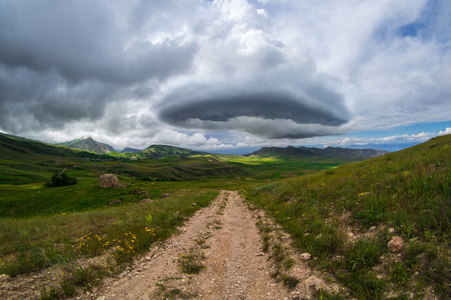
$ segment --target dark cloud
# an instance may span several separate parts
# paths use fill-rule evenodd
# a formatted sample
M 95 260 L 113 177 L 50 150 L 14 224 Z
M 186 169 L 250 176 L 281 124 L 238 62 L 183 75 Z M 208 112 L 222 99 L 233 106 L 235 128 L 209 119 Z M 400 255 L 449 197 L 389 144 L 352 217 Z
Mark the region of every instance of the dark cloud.
M 164 5 L 157 1 L 112 2 L 108 1 L 6 1 L 0 1 L 0 128 L 15 133 L 19 133 L 25 130 L 59 129 L 65 124 L 75 121 L 95 122 L 105 116 L 107 106 L 137 98 L 142 99 L 150 97 L 154 92 L 156 84 L 163 82 L 172 76 L 182 74 L 191 68 L 198 46 L 196 42 L 187 40 L 179 31 L 185 21 L 174 22 L 176 15 L 180 12 L 172 1 L 166 1 Z M 161 30 L 166 24 L 172 30 Z M 186 2 L 183 7 L 187 11 Z M 168 15 L 175 18 L 167 19 Z
M 67 122 L 79 120 L 94 120 L 99 118 L 103 115 L 105 107 L 110 100 L 115 101 L 119 93 L 116 87 L 93 82 L 73 85 L 63 80 L 60 75 L 53 73 L 43 75 L 23 69 L 9 70 L 0 65 L 0 127 L 10 132 L 20 132 L 29 124 L 34 130 L 50 128 L 60 128 Z
M 151 78 L 164 79 L 173 74 L 182 72 L 190 67 L 197 48 L 195 43 L 186 42 L 178 36 L 163 39 L 155 42 L 147 40 L 145 36 L 138 36 L 130 34 L 128 26 L 128 18 L 133 19 L 132 15 L 120 20 L 112 9 L 106 2 L 78 1 L 60 3 L 51 1 L 4 1 L 1 9 L 0 28 L 0 62 L 10 67 L 23 67 L 39 72 L 57 71 L 67 80 L 76 81 L 95 79 L 102 81 L 112 81 L 118 83 L 127 83 L 145 80 Z
M 229 93 L 213 98 L 209 98 L 190 100 L 186 99 L 187 103 L 181 103 L 175 106 L 164 109 L 160 114 L 164 121 L 175 124 L 191 119 L 207 120 L 219 122 L 224 122 L 230 119 L 243 116 L 256 117 L 275 120 L 278 119 L 290 119 L 299 124 L 308 124 L 312 123 L 333 126 L 343 125 L 347 121 L 341 116 L 335 115 L 331 112 L 312 107 L 305 103 L 304 99 L 283 92 L 273 91 L 262 92 L 256 91 L 252 91 L 236 94 L 232 91 Z
M 341 97 L 338 93 L 329 90 L 323 85 L 317 83 L 303 84 L 299 83 L 297 87 L 293 86 L 285 87 L 279 82 L 275 81 L 270 82 L 257 80 L 238 83 L 211 83 L 207 85 L 190 85 L 177 91 L 165 97 L 159 115 L 162 121 L 177 126 L 194 129 L 221 130 L 238 130 L 273 138 L 301 138 L 327 134 L 326 128 L 332 129 L 348 122 L 349 115 Z M 299 85 L 304 87 L 299 89 Z

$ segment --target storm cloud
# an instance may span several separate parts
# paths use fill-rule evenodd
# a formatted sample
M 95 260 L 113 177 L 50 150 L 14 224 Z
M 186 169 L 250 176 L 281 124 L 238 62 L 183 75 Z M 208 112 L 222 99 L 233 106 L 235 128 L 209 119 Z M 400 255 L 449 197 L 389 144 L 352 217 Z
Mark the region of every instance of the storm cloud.
M 174 0 L 96 0 L 0 0 L 0 130 L 10 133 L 51 142 L 60 142 L 88 135 L 119 148 L 127 146 L 141 148 L 153 143 L 164 143 L 179 146 L 222 148 L 272 145 L 301 144 L 312 138 L 359 131 L 386 130 L 412 123 L 448 121 L 451 108 L 451 39 L 451 2 L 419 0 L 381 1 L 326 1 Z
M 302 138 L 321 135 L 335 134 L 339 131 L 334 128 L 345 124 L 349 119 L 350 115 L 345 106 L 342 96 L 320 83 L 315 83 L 310 80 L 308 84 L 303 83 L 301 79 L 293 82 L 286 82 L 287 86 L 283 86 L 280 82 L 270 76 L 272 81 L 268 82 L 268 78 L 236 82 L 219 82 L 202 85 L 191 84 L 181 88 L 164 97 L 159 116 L 162 121 L 173 125 L 191 129 L 220 130 L 238 130 L 269 138 Z
M 191 68 L 198 45 L 195 41 L 186 41 L 181 34 L 173 34 L 152 39 L 143 34 L 148 30 L 146 23 L 149 17 L 153 22 L 161 20 L 160 27 L 169 22 L 157 16 L 165 13 L 169 7 L 164 5 L 146 5 L 136 0 L 128 5 L 124 2 L 120 1 L 113 4 L 108 1 L 0 1 L 0 128 L 13 133 L 25 132 L 29 129 L 39 130 L 60 128 L 64 125 L 74 121 L 94 122 L 104 117 L 108 105 L 133 99 L 152 96 L 156 84 L 176 74 L 182 74 Z

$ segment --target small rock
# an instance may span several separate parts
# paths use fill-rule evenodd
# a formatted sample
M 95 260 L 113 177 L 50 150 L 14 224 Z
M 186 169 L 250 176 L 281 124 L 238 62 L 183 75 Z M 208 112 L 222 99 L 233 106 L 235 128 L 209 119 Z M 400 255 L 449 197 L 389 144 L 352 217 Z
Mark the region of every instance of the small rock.
M 300 259 L 303 260 L 310 260 L 312 257 L 313 256 L 309 253 L 304 253 L 300 255 Z
M 160 198 L 161 199 L 166 198 L 172 196 L 168 193 L 165 193 L 161 195 Z
M 0 282 L 6 282 L 10 280 L 11 278 L 9 275 L 5 274 L 1 274 L 0 277 Z
M 390 241 L 388 244 L 388 247 L 391 253 L 393 253 L 397 254 L 402 252 L 404 245 L 404 241 L 401 237 L 397 236 L 394 236 Z
M 97 300 L 105 300 L 106 299 L 105 296 L 100 296 L 102 297 L 97 298 Z
M 149 199 L 144 199 L 139 202 L 140 203 L 149 203 L 154 201 L 150 199 Z
M 369 232 L 373 232 L 376 231 L 376 226 L 373 226 L 368 229 Z
M 137 195 L 141 195 L 145 194 L 147 195 L 150 193 L 147 191 L 138 190 L 134 190 L 131 192 Z
M 393 228 L 390 228 L 388 231 L 389 234 L 392 234 L 396 232 L 397 231 Z
M 122 203 L 122 201 L 118 199 L 117 200 L 113 200 L 115 201 L 109 203 L 108 205 L 110 206 L 114 206 L 113 205 Z
M 320 279 L 313 275 L 312 275 L 304 282 L 305 286 L 314 290 L 315 291 L 325 287 L 325 285 L 324 281 Z

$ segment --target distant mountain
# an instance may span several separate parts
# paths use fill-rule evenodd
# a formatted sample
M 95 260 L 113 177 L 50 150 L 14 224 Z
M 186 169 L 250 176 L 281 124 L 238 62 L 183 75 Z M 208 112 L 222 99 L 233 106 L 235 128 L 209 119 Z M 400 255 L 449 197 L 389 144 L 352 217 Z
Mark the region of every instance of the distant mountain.
M 96 141 L 90 137 L 86 138 L 83 138 L 68 142 L 57 144 L 59 145 L 82 150 L 93 152 L 99 154 L 110 154 L 111 152 L 115 152 L 123 154 L 125 158 L 142 159 L 157 159 L 177 156 L 178 157 L 184 157 L 192 155 L 201 154 L 207 154 L 206 152 L 202 152 L 181 148 L 171 146 L 161 145 L 152 145 L 144 150 L 140 150 L 127 147 L 121 151 L 116 150 L 115 148 L 107 144 Z M 114 155 L 120 157 L 116 154 Z
M 208 154 L 204 152 L 197 151 L 181 148 L 171 146 L 161 145 L 151 145 L 146 149 L 138 153 L 140 158 L 153 159 L 165 158 L 174 156 L 183 157 L 194 155 L 199 155 Z
M 314 148 L 300 147 L 297 149 L 307 149 L 318 155 L 330 157 L 348 157 L 365 158 L 369 158 L 381 156 L 389 152 L 384 150 L 368 149 L 355 149 L 336 147 L 328 147 L 323 149 L 321 148 Z
M 281 155 L 301 157 L 307 157 L 322 156 L 326 157 L 347 158 L 366 158 L 377 157 L 385 154 L 389 152 L 383 150 L 367 149 L 354 149 L 335 147 L 329 147 L 322 149 L 320 148 L 298 147 L 289 146 L 285 148 L 275 147 L 265 147 L 257 151 L 253 152 L 249 154 L 245 154 L 244 156 L 259 155 Z
M 275 147 L 264 147 L 252 153 L 243 155 L 243 156 L 260 155 L 286 155 L 291 156 L 308 157 L 317 156 L 317 154 L 311 151 L 306 148 L 300 149 L 302 148 L 296 148 L 292 146 L 289 146 L 285 148 Z
M 142 151 L 143 150 L 140 150 L 132 148 L 127 147 L 125 148 L 124 149 L 119 152 L 121 153 L 138 153 Z
M 60 145 L 65 146 L 71 148 L 83 150 L 93 152 L 99 154 L 107 154 L 111 152 L 117 152 L 113 147 L 107 144 L 95 141 L 95 140 L 90 137 L 86 137 L 88 138 L 77 139 L 77 140 L 57 144 Z

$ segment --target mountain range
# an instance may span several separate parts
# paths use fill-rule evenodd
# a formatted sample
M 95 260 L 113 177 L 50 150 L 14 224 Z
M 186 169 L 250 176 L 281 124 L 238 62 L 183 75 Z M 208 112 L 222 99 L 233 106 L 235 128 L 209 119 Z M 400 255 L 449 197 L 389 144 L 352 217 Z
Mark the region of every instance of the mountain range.
M 335 147 L 319 148 L 297 147 L 289 146 L 285 148 L 275 147 L 264 147 L 257 151 L 253 152 L 249 154 L 245 154 L 244 156 L 259 155 L 281 155 L 301 157 L 309 157 L 320 156 L 340 158 L 345 158 L 349 157 L 356 158 L 368 158 L 377 157 L 385 154 L 389 152 L 384 150 L 366 149 L 354 149 Z
M 54 145 L 48 144 L 42 142 L 0 133 L 0 142 L 7 150 L 15 150 L 24 154 L 28 152 L 33 153 L 63 155 L 73 155 L 79 157 L 88 157 L 95 155 L 106 157 L 122 159 L 155 159 L 171 157 L 185 157 L 193 155 L 205 155 L 210 153 L 171 146 L 163 145 L 152 145 L 143 150 L 139 150 L 131 148 L 126 148 L 120 151 L 107 144 L 96 141 L 90 137 L 75 140 Z M 264 147 L 259 150 L 242 156 L 261 155 L 277 155 L 299 157 L 324 157 L 347 158 L 368 158 L 380 156 L 388 153 L 387 151 L 371 149 L 354 149 L 334 147 L 328 147 L 323 149 L 319 148 L 297 147 L 289 146 L 285 148 L 277 147 Z M 76 151 L 72 154 L 68 153 L 69 147 Z

